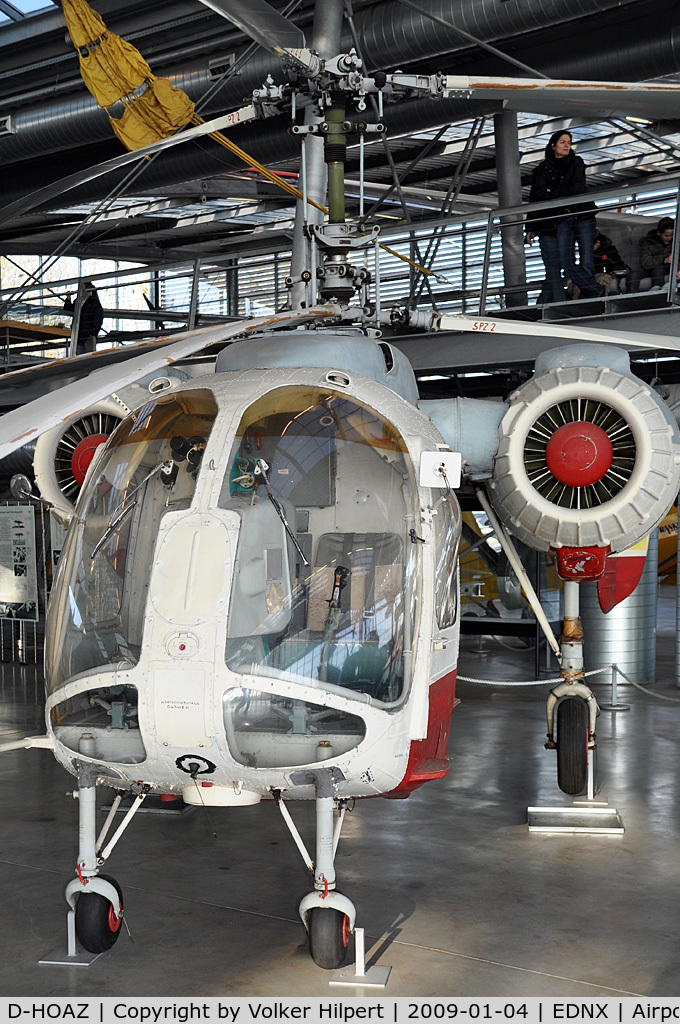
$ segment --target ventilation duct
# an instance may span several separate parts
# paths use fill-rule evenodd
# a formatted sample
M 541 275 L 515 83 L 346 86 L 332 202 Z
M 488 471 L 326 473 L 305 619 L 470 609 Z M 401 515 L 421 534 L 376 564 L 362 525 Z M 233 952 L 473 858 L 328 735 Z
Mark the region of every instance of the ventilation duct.
M 520 4 L 515 0 L 500 4 L 495 0 L 430 0 L 431 12 L 485 41 L 516 37 L 550 28 L 559 36 L 562 51 L 571 52 L 570 40 L 564 38 L 564 23 L 616 8 L 620 16 L 622 0 L 558 0 Z M 355 20 L 362 53 L 366 56 L 368 69 L 382 69 L 436 58 L 469 47 L 469 42 L 457 32 L 407 7 L 389 2 L 358 11 Z M 111 131 L 107 115 L 84 89 L 76 95 L 17 111 L 15 117 L 15 135 L 0 140 L 0 163 L 9 163 L 110 139 Z M 208 64 L 170 73 L 159 67 L 158 73 L 169 74 L 175 86 L 182 89 L 198 104 L 203 115 L 239 105 L 271 74 L 277 82 L 286 79 L 280 62 L 264 51 L 258 51 L 246 64 L 240 73 L 213 94 L 208 103 L 201 102 L 215 82 Z M 347 50 L 354 44 L 350 33 L 346 30 L 341 46 Z
M 630 7 L 620 10 L 614 19 L 610 12 L 589 18 L 587 24 L 571 26 L 569 37 L 565 40 L 549 30 L 538 31 L 529 42 L 524 38 L 510 44 L 503 43 L 500 49 L 534 69 L 555 78 L 563 77 L 599 80 L 648 81 L 677 72 L 680 68 L 680 6 L 673 0 L 645 0 Z M 510 74 L 507 62 L 492 56 L 465 63 L 464 73 L 472 75 Z

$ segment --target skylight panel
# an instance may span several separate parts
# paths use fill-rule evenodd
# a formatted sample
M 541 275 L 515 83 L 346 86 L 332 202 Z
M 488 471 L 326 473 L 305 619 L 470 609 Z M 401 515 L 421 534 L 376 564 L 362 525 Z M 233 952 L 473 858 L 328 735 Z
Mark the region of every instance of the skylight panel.
M 50 0 L 5 0 L 0 6 L 0 24 L 5 24 L 12 21 L 18 21 L 27 16 L 46 11 L 53 10 L 58 5 Z
M 12 6 L 16 8 L 21 13 L 25 15 L 31 14 L 38 11 L 50 9 L 58 6 L 50 0 L 9 0 Z

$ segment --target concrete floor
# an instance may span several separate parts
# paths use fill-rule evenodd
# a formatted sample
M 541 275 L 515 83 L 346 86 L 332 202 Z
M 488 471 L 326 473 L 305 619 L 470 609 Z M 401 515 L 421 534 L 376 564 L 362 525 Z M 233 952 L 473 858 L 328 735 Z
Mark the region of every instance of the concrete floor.
M 527 831 L 526 806 L 570 803 L 555 784 L 555 754 L 543 749 L 546 688 L 494 688 L 460 683 L 449 752 L 453 762 L 449 778 L 426 785 L 406 801 L 365 800 L 347 819 L 337 858 L 339 886 L 356 903 L 369 959 L 394 968 L 385 994 L 392 996 L 680 996 L 677 893 L 680 889 L 678 759 L 680 704 L 664 703 L 629 687 L 619 692 L 632 709 L 619 714 L 602 713 L 598 722 L 599 778 L 604 798 L 619 809 L 626 829 L 624 836 L 548 836 Z M 305 869 L 273 803 L 235 810 L 193 811 L 173 819 L 139 814 L 106 867 L 124 887 L 128 934 L 90 968 L 38 966 L 38 959 L 65 940 L 64 886 L 72 875 L 77 849 L 77 807 L 66 795 L 74 783 L 46 750 L 2 754 L 0 762 L 3 808 L 0 853 L 0 994 L 4 996 L 330 996 L 364 994 L 366 990 L 328 989 L 329 974 L 311 963 L 296 908 L 308 887 Z M 0 696 L 0 739 L 43 731 L 35 669 L 3 665 Z M 509 652 L 487 637 L 480 655 L 477 639 L 464 642 L 461 673 L 503 679 L 533 679 L 533 654 Z M 666 592 L 662 610 L 656 691 L 675 697 L 672 592 Z M 313 806 L 293 808 L 302 833 L 312 842 Z M 606 702 L 610 689 L 597 685 L 597 697 Z

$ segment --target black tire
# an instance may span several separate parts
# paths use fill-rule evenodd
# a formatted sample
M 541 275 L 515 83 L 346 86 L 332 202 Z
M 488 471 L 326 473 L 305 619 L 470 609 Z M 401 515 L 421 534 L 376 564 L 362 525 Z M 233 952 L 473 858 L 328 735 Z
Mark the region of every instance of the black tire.
M 312 958 L 317 965 L 323 969 L 334 970 L 343 964 L 346 956 L 350 933 L 349 918 L 341 912 L 330 908 L 314 908 L 310 911 L 308 924 L 309 930 L 309 944 Z
M 567 697 L 558 704 L 557 711 L 557 731 L 556 735 L 558 786 L 565 794 L 574 795 L 581 793 L 585 788 L 587 779 L 588 708 L 586 702 L 580 697 Z
M 91 953 L 101 953 L 110 949 L 117 941 L 121 928 L 122 920 L 115 917 L 112 906 L 108 900 L 97 892 L 80 893 L 76 904 L 75 919 L 76 935 L 82 946 Z M 122 891 L 116 880 L 106 875 L 102 874 L 98 876 L 112 884 L 118 893 L 121 909 L 123 905 Z

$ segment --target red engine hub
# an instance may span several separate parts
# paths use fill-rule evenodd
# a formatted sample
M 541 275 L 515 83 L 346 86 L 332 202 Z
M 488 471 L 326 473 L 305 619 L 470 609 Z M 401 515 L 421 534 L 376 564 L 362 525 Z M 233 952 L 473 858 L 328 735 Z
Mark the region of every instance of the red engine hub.
M 80 441 L 73 453 L 71 460 L 71 468 L 74 477 L 79 486 L 82 486 L 88 469 L 94 456 L 95 451 L 100 445 L 108 440 L 108 435 L 102 434 L 95 434 L 87 437 Z
M 546 463 L 552 475 L 563 484 L 575 487 L 592 485 L 603 478 L 611 466 L 613 458 L 613 449 L 610 439 L 603 429 L 590 422 L 579 421 L 568 423 L 557 429 L 548 442 L 546 449 Z

